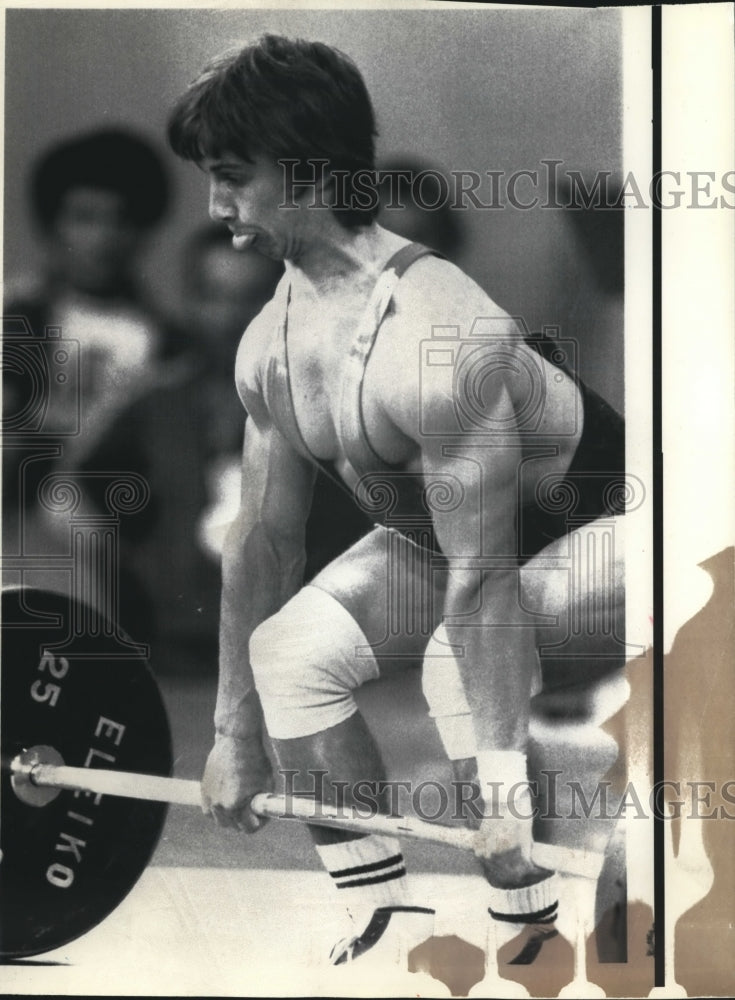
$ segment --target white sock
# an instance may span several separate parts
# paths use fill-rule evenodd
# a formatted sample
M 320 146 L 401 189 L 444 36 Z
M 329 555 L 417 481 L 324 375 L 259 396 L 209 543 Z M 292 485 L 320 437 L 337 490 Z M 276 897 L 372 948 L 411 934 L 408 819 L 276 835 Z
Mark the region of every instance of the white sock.
M 406 870 L 399 842 L 395 837 L 371 834 L 364 837 L 332 844 L 316 845 L 317 851 L 338 892 L 351 912 L 390 906 L 405 906 L 408 902 Z
M 502 823 L 512 824 L 514 828 L 512 839 L 517 839 L 519 830 L 524 832 L 521 841 L 530 858 L 533 842 L 533 822 L 530 809 L 532 801 L 527 782 L 527 760 L 524 752 L 510 750 L 488 750 L 477 753 L 477 767 L 483 793 L 489 782 L 496 782 L 498 790 L 497 801 Z M 529 923 L 541 925 L 552 925 L 557 918 L 559 885 L 556 875 L 552 875 L 532 885 L 513 889 L 501 889 L 490 885 L 490 899 L 489 912 L 495 920 L 516 923 Z M 511 801 L 514 808 L 508 808 Z M 495 823 L 499 820 L 489 820 Z

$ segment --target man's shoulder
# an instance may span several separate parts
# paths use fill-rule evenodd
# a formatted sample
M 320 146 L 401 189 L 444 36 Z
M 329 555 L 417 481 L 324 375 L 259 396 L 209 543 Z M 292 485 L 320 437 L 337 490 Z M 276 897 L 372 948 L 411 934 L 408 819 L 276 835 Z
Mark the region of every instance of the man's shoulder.
M 406 271 L 398 283 L 393 296 L 393 310 L 394 322 L 400 327 L 403 334 L 413 331 L 422 336 L 431 335 L 432 328 L 446 326 L 460 327 L 460 335 L 466 328 L 470 328 L 477 318 L 493 317 L 512 326 L 513 322 L 503 308 L 469 275 L 455 264 L 443 258 L 431 255 L 421 258 Z
M 489 322 L 498 337 L 517 339 L 518 328 L 514 319 L 482 288 L 467 274 L 454 264 L 442 258 L 424 256 L 407 270 L 398 283 L 381 334 L 381 341 L 389 356 L 408 364 L 422 354 L 426 343 L 438 337 L 442 339 L 453 338 L 459 341 L 471 337 L 479 322 L 486 326 Z
M 372 380 L 385 413 L 407 436 L 416 440 L 418 415 L 428 407 L 439 420 L 446 409 L 451 417 L 454 405 L 452 376 L 463 355 L 463 345 L 508 343 L 519 341 L 519 330 L 515 320 L 468 275 L 457 266 L 441 257 L 423 257 L 411 266 L 400 279 L 373 354 Z M 476 341 L 478 322 L 485 331 L 490 326 L 494 336 Z M 401 371 L 400 381 L 395 378 L 395 371 Z

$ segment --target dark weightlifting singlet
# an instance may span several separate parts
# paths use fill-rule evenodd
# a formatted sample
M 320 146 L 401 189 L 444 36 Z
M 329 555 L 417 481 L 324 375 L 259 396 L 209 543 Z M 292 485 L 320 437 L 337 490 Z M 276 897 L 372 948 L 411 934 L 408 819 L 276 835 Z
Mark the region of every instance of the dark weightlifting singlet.
M 311 455 L 296 421 L 288 362 L 288 310 L 291 289 L 285 282 L 277 294 L 281 319 L 274 349 L 267 366 L 265 393 L 272 420 L 294 447 L 340 486 L 374 522 L 396 530 L 421 547 L 441 552 L 434 531 L 427 478 L 386 463 L 371 447 L 363 420 L 362 393 L 365 370 L 382 322 L 388 312 L 397 282 L 415 261 L 427 255 L 442 256 L 422 245 L 412 242 L 401 249 L 388 261 L 373 291 L 354 335 L 342 388 L 338 424 L 340 444 L 353 473 L 353 483 L 347 484 L 331 464 Z M 582 399 L 583 429 L 569 469 L 545 486 L 534 502 L 518 505 L 518 553 L 521 563 L 570 530 L 601 516 L 623 512 L 619 508 L 624 471 L 624 424 L 622 418 L 601 398 L 564 366 L 555 339 L 542 335 L 525 337 L 525 343 L 551 364 L 565 371 L 579 387 Z

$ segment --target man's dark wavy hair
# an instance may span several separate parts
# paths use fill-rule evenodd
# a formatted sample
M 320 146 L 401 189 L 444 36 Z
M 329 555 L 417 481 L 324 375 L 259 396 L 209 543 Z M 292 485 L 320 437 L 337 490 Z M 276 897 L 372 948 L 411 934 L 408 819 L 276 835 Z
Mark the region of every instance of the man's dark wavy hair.
M 171 148 L 180 157 L 200 164 L 206 157 L 219 157 L 228 152 L 250 162 L 257 153 L 279 159 L 328 159 L 328 169 L 346 171 L 344 207 L 332 209 L 346 228 L 370 224 L 378 207 L 353 207 L 351 176 L 358 170 L 374 170 L 376 126 L 372 103 L 359 70 L 348 56 L 326 44 L 266 34 L 253 44 L 212 61 L 179 99 L 169 118 L 168 137 Z M 294 175 L 297 180 L 313 178 L 315 170 L 306 162 Z

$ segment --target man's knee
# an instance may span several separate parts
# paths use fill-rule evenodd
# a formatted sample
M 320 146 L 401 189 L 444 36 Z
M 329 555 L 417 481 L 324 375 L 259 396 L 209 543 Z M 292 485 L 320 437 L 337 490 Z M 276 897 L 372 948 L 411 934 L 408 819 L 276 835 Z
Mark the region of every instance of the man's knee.
M 450 760 L 474 757 L 476 752 L 472 716 L 458 664 L 445 628 L 442 623 L 435 631 L 426 647 L 422 672 L 422 689 L 429 708 L 429 714 L 434 720 L 446 752 Z
M 378 667 L 362 631 L 349 613 L 335 598 L 318 588 L 306 586 L 275 615 L 265 621 L 253 632 L 250 642 L 250 660 L 266 723 L 270 736 L 279 739 L 298 738 L 320 732 L 344 721 L 357 711 L 352 691 L 368 680 L 378 678 Z
M 301 635 L 294 616 L 286 606 L 279 612 L 261 623 L 251 635 L 249 647 L 250 661 L 257 690 L 262 701 L 278 696 L 281 691 L 296 691 L 300 683 L 300 673 L 304 658 L 304 651 L 299 642 Z
M 444 747 L 450 760 L 458 760 L 475 756 L 476 748 L 472 715 L 461 671 L 456 655 L 460 652 L 453 647 L 445 626 L 441 624 L 435 631 L 426 647 L 423 661 L 422 680 L 422 689 L 429 708 L 429 714 L 434 720 Z M 540 677 L 537 669 L 532 679 L 530 695 L 536 694 L 540 688 Z

